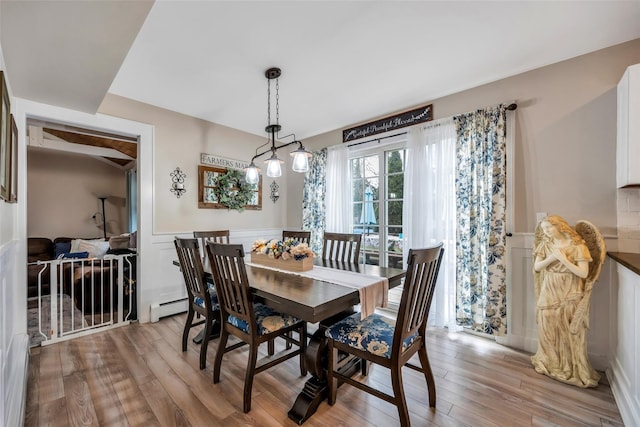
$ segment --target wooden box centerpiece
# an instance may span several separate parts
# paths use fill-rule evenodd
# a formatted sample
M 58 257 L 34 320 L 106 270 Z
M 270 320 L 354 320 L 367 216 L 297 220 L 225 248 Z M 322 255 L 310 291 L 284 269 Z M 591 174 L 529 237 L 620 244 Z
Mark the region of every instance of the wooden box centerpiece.
M 292 258 L 285 260 L 281 258 L 273 258 L 268 255 L 254 252 L 251 252 L 251 263 L 260 264 L 274 268 L 285 270 L 298 272 L 311 270 L 313 267 L 313 257 L 307 257 L 300 260 L 296 260 Z

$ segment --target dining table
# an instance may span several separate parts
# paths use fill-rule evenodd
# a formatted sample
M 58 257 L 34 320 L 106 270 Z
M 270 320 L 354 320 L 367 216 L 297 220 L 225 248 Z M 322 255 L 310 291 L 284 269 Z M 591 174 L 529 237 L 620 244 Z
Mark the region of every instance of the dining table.
M 319 405 L 327 396 L 328 391 L 326 377 L 328 347 L 325 332 L 326 327 L 355 312 L 355 308 L 360 302 L 360 294 L 358 289 L 341 284 L 333 283 L 329 280 L 321 280 L 286 271 L 273 269 L 251 263 L 250 258 L 246 260 L 247 275 L 255 301 L 263 303 L 277 311 L 287 313 L 312 324 L 318 324 L 318 328 L 309 338 L 305 359 L 310 376 L 288 413 L 288 417 L 300 425 L 306 421 L 317 409 Z M 348 263 L 318 258 L 314 258 L 314 266 L 352 272 L 387 279 L 389 288 L 400 286 L 406 272 L 402 269 L 382 267 L 377 265 Z M 347 375 L 352 375 L 360 370 L 360 360 L 355 359 L 347 361 L 341 369 Z M 205 274 L 210 275 L 210 268 L 205 260 Z M 179 266 L 178 262 L 174 261 L 175 265 Z

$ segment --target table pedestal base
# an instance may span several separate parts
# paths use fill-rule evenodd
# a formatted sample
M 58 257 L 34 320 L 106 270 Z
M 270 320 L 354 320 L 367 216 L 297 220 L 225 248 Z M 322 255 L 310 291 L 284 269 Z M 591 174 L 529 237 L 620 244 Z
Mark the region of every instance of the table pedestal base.
M 220 335 L 221 324 L 218 320 L 214 320 L 213 327 L 212 331 L 209 337 L 209 340 L 215 339 L 219 337 Z M 201 344 L 203 339 L 204 333 L 204 328 L 202 328 L 200 332 L 194 337 L 192 341 L 196 344 Z
M 307 346 L 306 359 L 307 368 L 312 377 L 306 381 L 303 389 L 296 399 L 293 406 L 288 413 L 288 417 L 299 425 L 301 425 L 315 413 L 320 403 L 328 397 L 328 385 L 326 380 L 327 360 L 327 340 L 325 336 L 325 331 L 326 327 L 321 324 L 318 329 L 311 337 Z M 352 376 L 361 370 L 361 361 L 357 358 L 351 358 L 341 367 L 340 372 L 348 376 Z

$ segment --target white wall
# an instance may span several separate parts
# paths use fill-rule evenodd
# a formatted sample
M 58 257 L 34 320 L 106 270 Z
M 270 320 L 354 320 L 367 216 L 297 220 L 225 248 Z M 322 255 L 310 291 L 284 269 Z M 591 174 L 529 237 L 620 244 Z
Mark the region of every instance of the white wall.
M 127 231 L 126 196 L 126 171 L 85 155 L 58 152 L 53 150 L 29 148 L 27 154 L 28 217 L 27 224 L 28 237 L 48 237 L 52 239 L 63 236 L 70 237 L 102 237 L 102 205 L 97 196 L 106 194 L 110 197 L 105 201 L 105 214 L 107 222 L 107 236 L 118 235 Z M 93 218 L 96 213 L 100 215 Z
M 247 210 L 240 212 L 224 209 L 198 209 L 198 168 L 201 152 L 239 160 L 249 161 L 258 147 L 266 142 L 266 135 L 261 137 L 213 123 L 187 116 L 132 100 L 108 94 L 98 112 L 153 125 L 155 130 L 155 146 L 153 158 L 139 161 L 153 161 L 155 172 L 153 180 L 154 216 L 153 234 L 171 234 L 201 230 L 229 229 L 238 230 L 261 228 L 283 228 L 286 223 L 285 208 L 287 204 L 286 192 L 288 177 L 286 173 L 276 180 L 281 189 L 281 198 L 274 204 L 269 198 L 269 186 L 273 180 L 263 177 L 262 211 Z M 186 173 L 185 187 L 187 191 L 182 197 L 178 198 L 170 192 L 171 182 L 170 174 L 177 166 Z M 281 156 L 289 158 L 287 151 Z M 290 162 L 285 167 L 290 169 Z
M 632 41 L 514 76 L 435 100 L 426 99 L 420 104 L 433 103 L 434 119 L 452 116 L 482 107 L 515 100 L 518 105 L 516 116 L 515 158 L 506 160 L 514 163 L 515 179 L 514 232 L 534 233 L 537 212 L 562 215 L 571 223 L 584 218 L 596 224 L 604 235 L 615 235 L 617 225 L 616 202 L 616 108 L 617 84 L 628 66 L 640 62 L 640 39 Z M 341 129 L 304 140 L 306 148 L 315 150 L 342 142 Z M 302 197 L 301 184 L 291 181 L 292 191 L 289 200 L 289 211 L 300 206 Z M 417 81 L 416 90 L 429 85 L 429 81 Z

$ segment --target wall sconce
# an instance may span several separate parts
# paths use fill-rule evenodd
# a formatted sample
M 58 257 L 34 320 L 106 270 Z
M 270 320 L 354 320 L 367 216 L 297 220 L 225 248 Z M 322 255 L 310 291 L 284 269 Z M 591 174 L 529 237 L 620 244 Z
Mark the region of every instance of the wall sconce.
M 270 196 L 271 200 L 275 203 L 278 200 L 279 196 L 279 187 L 275 180 L 271 183 L 270 188 L 271 191 Z
M 172 185 L 171 186 L 170 191 L 175 194 L 177 198 L 180 198 L 186 191 L 184 184 L 185 178 L 186 178 L 186 174 L 182 172 L 180 168 L 176 166 L 176 169 L 171 172 Z

